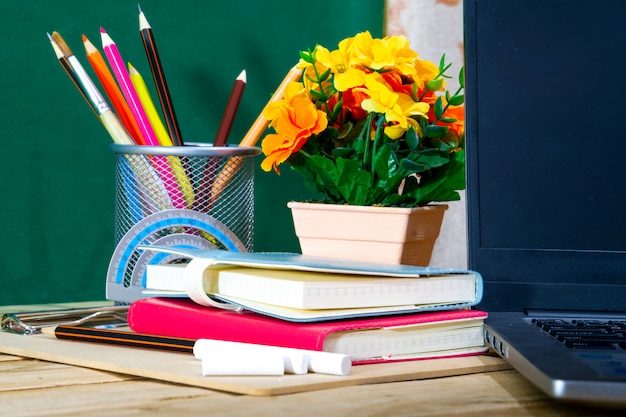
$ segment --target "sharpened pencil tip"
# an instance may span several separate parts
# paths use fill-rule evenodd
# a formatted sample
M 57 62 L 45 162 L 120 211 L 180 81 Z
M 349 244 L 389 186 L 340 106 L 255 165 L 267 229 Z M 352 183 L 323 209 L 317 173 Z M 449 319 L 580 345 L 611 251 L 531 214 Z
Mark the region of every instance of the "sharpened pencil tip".
M 106 33 L 106 32 L 103 27 L 100 27 L 100 33 L 102 34 Z
M 47 36 L 51 42 L 52 40 L 53 42 L 53 39 L 50 33 L 48 32 L 46 32 Z
M 138 9 L 138 13 L 142 13 L 142 11 L 140 5 L 139 4 L 137 5 Z

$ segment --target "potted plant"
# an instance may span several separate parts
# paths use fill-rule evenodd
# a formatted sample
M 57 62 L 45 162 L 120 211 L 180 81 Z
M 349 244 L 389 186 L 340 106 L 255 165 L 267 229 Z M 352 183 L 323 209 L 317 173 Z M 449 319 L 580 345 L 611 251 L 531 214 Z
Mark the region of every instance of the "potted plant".
M 420 58 L 403 35 L 374 39 L 368 31 L 340 41 L 337 49 L 331 51 L 318 44 L 313 50 L 301 51 L 298 67 L 303 71 L 301 79 L 286 86 L 282 99 L 274 101 L 265 108 L 264 115 L 273 131 L 263 138 L 261 147 L 265 157 L 261 164 L 263 170 L 280 172 L 279 164 L 285 163 L 301 175 L 306 186 L 324 197 L 317 203 L 290 203 L 303 253 L 400 263 L 427 264 L 447 205 L 432 204 L 460 199 L 458 191 L 465 188 L 464 125 L 464 72 L 461 67 L 458 78 L 459 86 L 453 94 L 445 88 L 450 66 L 443 56 L 438 64 Z M 408 220 L 401 220 L 402 232 L 388 231 L 390 225 L 379 220 L 359 220 L 356 214 L 331 214 L 324 220 L 313 220 L 307 212 L 303 220 L 314 229 L 306 232 L 297 224 L 303 204 L 307 211 L 314 209 L 365 212 L 389 212 L 395 222 L 401 217 L 414 218 L 421 214 L 434 219 L 436 224 L 425 227 L 436 234 L 425 238 L 423 228 L 407 225 Z M 385 250 L 369 244 L 360 245 L 368 228 L 373 230 L 375 242 L 389 237 L 397 241 L 428 241 L 425 247 L 401 249 L 400 255 L 383 258 Z M 349 236 L 352 232 L 341 229 L 339 233 L 348 240 L 331 247 L 329 243 L 319 241 L 345 223 L 355 223 L 356 237 Z

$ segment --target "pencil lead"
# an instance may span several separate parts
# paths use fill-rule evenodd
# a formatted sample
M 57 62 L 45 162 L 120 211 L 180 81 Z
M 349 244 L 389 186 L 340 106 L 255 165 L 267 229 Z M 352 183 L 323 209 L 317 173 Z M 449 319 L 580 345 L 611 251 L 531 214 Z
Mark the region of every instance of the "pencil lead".
M 139 4 L 137 4 L 138 8 L 138 13 L 140 13 L 141 15 L 142 11 L 141 8 Z

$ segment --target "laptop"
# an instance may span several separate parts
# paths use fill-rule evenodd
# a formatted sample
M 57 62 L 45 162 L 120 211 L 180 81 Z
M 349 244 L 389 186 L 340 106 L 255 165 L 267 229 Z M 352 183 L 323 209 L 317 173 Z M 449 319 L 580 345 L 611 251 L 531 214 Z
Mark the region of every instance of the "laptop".
M 484 299 L 477 307 L 490 312 L 484 332 L 487 342 L 510 364 L 552 398 L 609 406 L 626 406 L 626 123 L 626 68 L 623 57 L 626 53 L 626 2 L 622 0 L 464 0 L 464 15 L 466 74 L 466 124 L 469 267 L 481 273 L 485 284 Z

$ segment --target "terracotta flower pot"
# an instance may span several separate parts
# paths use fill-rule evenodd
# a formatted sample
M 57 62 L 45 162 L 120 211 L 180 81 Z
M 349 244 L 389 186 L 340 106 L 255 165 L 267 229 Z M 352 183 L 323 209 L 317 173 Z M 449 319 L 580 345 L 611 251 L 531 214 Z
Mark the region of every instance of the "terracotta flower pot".
M 306 255 L 340 258 L 352 260 L 386 263 L 397 263 L 424 266 L 429 264 L 436 239 L 439 235 L 444 213 L 448 205 L 438 205 L 410 208 L 360 206 L 310 203 L 289 202 L 287 206 L 291 209 L 296 234 L 299 239 L 302 253 Z

